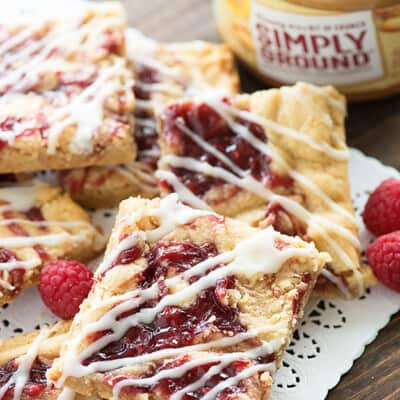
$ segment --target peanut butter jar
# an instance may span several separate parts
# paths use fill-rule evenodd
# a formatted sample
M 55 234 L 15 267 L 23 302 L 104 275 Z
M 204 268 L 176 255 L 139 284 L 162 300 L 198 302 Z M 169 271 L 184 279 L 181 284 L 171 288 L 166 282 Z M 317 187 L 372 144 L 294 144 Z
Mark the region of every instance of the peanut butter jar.
M 386 97 L 400 92 L 400 0 L 214 0 L 214 9 L 218 27 L 223 38 L 244 64 L 269 85 L 291 84 L 297 81 L 306 81 L 316 84 L 331 84 L 336 86 L 352 100 L 366 100 Z

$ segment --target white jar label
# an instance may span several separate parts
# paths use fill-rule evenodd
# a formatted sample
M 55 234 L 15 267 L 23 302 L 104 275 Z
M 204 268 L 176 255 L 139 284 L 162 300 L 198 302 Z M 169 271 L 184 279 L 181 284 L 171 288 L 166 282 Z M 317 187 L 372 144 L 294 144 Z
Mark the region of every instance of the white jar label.
M 382 77 L 384 73 L 373 20 L 371 11 L 366 11 L 326 16 L 307 16 L 279 11 L 263 6 L 252 0 L 251 7 L 251 29 L 257 52 L 258 67 L 266 76 L 283 82 L 292 83 L 303 80 L 318 84 L 347 84 L 364 82 Z

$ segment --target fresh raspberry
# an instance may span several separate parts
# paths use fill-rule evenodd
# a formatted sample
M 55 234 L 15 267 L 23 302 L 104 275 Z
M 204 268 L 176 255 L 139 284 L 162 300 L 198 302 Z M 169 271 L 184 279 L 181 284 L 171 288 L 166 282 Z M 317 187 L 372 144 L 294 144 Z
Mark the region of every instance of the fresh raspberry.
M 390 178 L 381 183 L 370 196 L 365 207 L 363 216 L 364 222 L 368 229 L 374 234 L 378 236 L 399 230 L 400 230 L 400 180 Z
M 43 301 L 52 312 L 59 317 L 65 320 L 71 319 L 79 311 L 79 307 L 82 302 L 87 296 L 93 284 L 93 272 L 83 264 L 76 261 L 55 260 L 49 263 L 42 269 L 39 286 L 39 290 Z
M 379 238 L 367 248 L 367 255 L 368 261 L 378 279 L 387 286 L 392 289 L 400 292 L 400 230 L 383 236 Z

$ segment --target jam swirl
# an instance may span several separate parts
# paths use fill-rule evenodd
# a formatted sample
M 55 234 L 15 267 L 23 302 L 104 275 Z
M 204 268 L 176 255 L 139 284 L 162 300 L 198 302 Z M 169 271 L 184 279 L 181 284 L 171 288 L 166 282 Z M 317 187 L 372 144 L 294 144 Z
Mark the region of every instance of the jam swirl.
M 172 305 L 167 306 L 149 323 L 135 325 L 128 329 L 121 339 L 111 343 L 85 360 L 82 364 L 89 365 L 94 362 L 108 361 L 123 358 L 134 357 L 166 349 L 180 348 L 210 341 L 222 337 L 231 337 L 248 329 L 240 321 L 238 307 L 229 305 L 227 298 L 228 290 L 234 287 L 234 277 L 227 277 L 217 281 L 215 285 L 200 292 L 191 303 L 183 307 Z M 205 260 L 218 255 L 218 251 L 214 243 L 195 244 L 187 241 L 174 241 L 162 240 L 149 250 L 145 257 L 148 266 L 138 275 L 137 286 L 145 290 L 155 284 L 159 286 L 159 297 L 144 303 L 132 310 L 120 315 L 119 319 L 126 318 L 146 308 L 153 307 L 164 297 L 171 293 L 165 284 L 165 280 L 184 272 Z M 136 386 L 131 384 L 123 385 L 121 393 L 131 396 L 147 393 L 157 393 L 163 398 L 168 398 L 175 393 L 198 381 L 213 367 L 218 367 L 221 362 L 209 361 L 186 370 L 181 375 L 160 379 L 154 384 Z M 271 363 L 276 357 L 272 354 L 249 361 L 245 356 L 222 367 L 212 375 L 197 389 L 190 390 L 181 397 L 185 400 L 198 400 L 219 384 L 243 371 L 256 363 Z M 193 355 L 183 352 L 177 356 L 167 360 L 155 361 L 138 379 L 153 377 L 163 371 L 179 367 L 192 360 Z M 242 379 L 219 392 L 215 398 L 219 400 L 233 400 L 246 390 L 247 379 Z M 104 384 L 111 387 L 130 378 L 120 371 L 110 371 L 103 379 Z M 138 253 L 137 246 L 123 251 L 118 258 L 122 264 L 134 261 Z M 96 339 L 108 334 L 108 332 L 97 332 Z M 193 276 L 188 283 L 192 283 L 201 277 Z M 215 269 L 221 266 L 217 265 L 210 269 Z
M 111 343 L 85 360 L 83 365 L 88 365 L 94 362 L 110 360 L 127 357 L 133 357 L 168 348 L 179 348 L 193 344 L 206 333 L 210 335 L 230 335 L 245 331 L 246 327 L 240 322 L 238 309 L 230 306 L 226 303 L 227 290 L 233 286 L 234 282 L 233 276 L 218 281 L 215 286 L 200 292 L 196 299 L 186 307 L 172 305 L 166 307 L 156 315 L 151 323 L 136 325 L 130 328 L 125 334 L 121 340 Z M 213 243 L 207 243 L 200 245 L 187 242 L 161 241 L 146 254 L 147 268 L 140 274 L 138 286 L 145 289 L 157 282 L 161 290 L 158 298 L 142 304 L 137 308 L 120 315 L 119 319 L 126 318 L 146 308 L 153 307 L 163 297 L 169 294 L 169 289 L 165 287 L 164 283 L 167 278 L 188 269 L 209 258 L 217 256 L 217 249 Z M 137 253 L 133 249 L 131 253 Z M 194 281 L 199 277 L 193 277 Z
M 224 118 L 208 104 L 203 103 L 197 104 L 188 102 L 181 104 L 175 104 L 168 107 L 163 116 L 163 132 L 166 143 L 178 155 L 189 157 L 205 162 L 216 167 L 221 167 L 235 175 L 231 167 L 210 153 L 204 148 L 193 141 L 189 136 L 184 133 L 184 127 L 189 129 L 206 142 L 224 155 L 236 166 L 245 172 L 251 174 L 254 178 L 271 188 L 278 185 L 291 185 L 292 181 L 283 177 L 278 177 L 270 168 L 271 159 L 265 154 L 248 142 L 245 138 L 232 128 Z M 222 179 L 209 176 L 183 168 L 172 168 L 172 170 L 182 183 L 197 196 L 203 196 L 212 188 L 227 183 Z M 262 143 L 267 143 L 267 137 L 262 126 L 242 118 L 236 118 L 236 122 L 249 132 Z M 223 100 L 226 104 L 229 100 Z

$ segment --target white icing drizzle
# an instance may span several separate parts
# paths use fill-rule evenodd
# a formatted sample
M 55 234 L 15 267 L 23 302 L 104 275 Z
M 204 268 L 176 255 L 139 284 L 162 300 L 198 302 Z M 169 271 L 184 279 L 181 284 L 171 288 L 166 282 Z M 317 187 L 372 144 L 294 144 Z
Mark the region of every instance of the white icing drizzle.
M 30 372 L 33 364 L 38 355 L 41 342 L 47 338 L 51 330 L 46 329 L 42 329 L 39 335 L 35 339 L 32 343 L 27 353 L 17 359 L 18 367 L 17 369 L 4 386 L 0 388 L 0 398 L 2 398 L 10 387 L 14 384 L 14 389 L 13 400 L 19 400 L 21 397 L 23 389 L 29 378 Z
M 144 157 L 151 157 L 158 158 L 160 154 L 160 153 L 158 149 L 150 149 L 148 150 L 142 150 L 141 153 Z
M 185 203 L 190 205 L 196 208 L 204 210 L 212 210 L 207 203 L 198 197 L 193 194 L 185 185 L 180 182 L 176 175 L 169 171 L 162 170 L 158 170 L 155 176 L 161 180 L 165 180 L 173 186 L 174 190 L 178 195 L 181 200 Z
M 221 382 L 202 397 L 202 400 L 213 400 L 218 393 L 231 386 L 235 386 L 243 379 L 251 377 L 257 373 L 274 370 L 272 364 L 258 364 L 260 365 L 255 365 L 245 369 L 245 370 L 240 372 L 235 376 L 229 378 Z
M 65 387 L 61 392 L 57 399 L 58 400 L 74 400 L 75 398 L 76 393 L 71 389 L 67 387 Z
M 31 37 L 33 32 L 34 32 L 39 29 L 43 26 L 42 22 L 36 24 L 29 27 L 25 28 L 15 35 L 14 35 L 0 45 L 0 55 L 3 55 L 12 49 Z
M 135 124 L 142 126 L 143 126 L 151 128 L 156 129 L 156 124 L 154 120 L 153 119 L 136 117 L 135 120 Z
M 134 85 L 143 90 L 154 92 L 159 92 L 163 93 L 164 92 L 173 95 L 179 96 L 182 94 L 182 90 L 178 90 L 180 89 L 174 87 L 167 83 L 143 83 L 139 81 L 136 81 Z
M 142 52 L 151 52 L 155 50 L 159 46 L 158 42 L 151 38 L 145 35 L 140 31 L 129 26 L 126 30 L 127 50 L 126 48 L 128 59 L 134 60 L 137 56 L 138 50 Z
M 89 222 L 83 221 L 34 221 L 22 219 L 14 218 L 4 220 L 0 220 L 0 226 L 7 225 L 14 223 L 18 224 L 39 227 L 60 227 L 71 228 L 78 227 L 93 228 Z M 16 208 L 11 208 L 14 210 Z M 0 197 L 1 199 L 1 194 Z
M 213 213 L 200 210 L 196 210 L 192 208 L 182 204 L 176 194 L 172 194 L 160 200 L 159 208 L 153 209 L 140 209 L 131 215 L 124 217 L 120 222 L 120 230 L 124 225 L 128 225 L 135 222 L 141 218 L 147 216 L 151 216 L 158 217 L 162 224 L 153 230 L 146 232 L 146 239 L 153 243 L 159 240 L 169 233 L 175 230 L 177 226 L 184 225 L 198 217 L 213 215 Z
M 10 203 L 6 205 L 0 205 L 0 213 L 11 209 L 13 210 L 22 212 L 27 211 L 31 208 L 35 206 L 35 194 L 38 188 L 36 185 L 25 185 L 27 186 L 22 186 L 6 188 L 0 188 L 0 200 Z
M 344 294 L 347 299 L 351 299 L 352 297 L 350 292 L 346 285 L 345 285 L 339 277 L 331 273 L 328 269 L 324 268 L 321 272 L 321 275 L 328 279 L 330 281 Z
M 140 232 L 138 232 L 137 235 L 131 235 L 122 240 L 118 244 L 102 262 L 99 266 L 96 271 L 96 276 L 100 276 L 110 268 L 117 260 L 120 254 L 124 251 L 137 245 L 139 240 L 142 239 L 143 241 L 143 235 L 140 235 Z
M 33 268 L 41 264 L 41 260 L 38 258 L 35 259 L 22 261 L 17 260 L 15 261 L 4 262 L 0 262 L 0 271 L 11 271 L 17 268 L 22 268 L 26 270 L 29 269 Z
M 0 279 L 0 283 L 1 287 L 2 287 L 7 290 L 11 291 L 15 290 L 15 287 L 12 285 L 6 280 Z M 5 279 L 7 279 L 9 278 L 9 274 L 8 271 L 6 271 L 4 277 L 5 275 Z M 4 297 L 4 294 L 0 292 L 0 298 Z
M 135 106 L 139 109 L 150 111 L 153 111 L 154 107 L 153 102 L 149 100 L 136 99 L 135 102 Z
M 253 328 L 246 332 L 235 335 L 231 337 L 226 337 L 208 342 L 179 348 L 171 348 L 157 351 L 134 357 L 128 357 L 123 359 L 119 362 L 118 360 L 99 362 L 95 362 L 89 365 L 90 368 L 86 367 L 76 372 L 78 377 L 90 373 L 98 371 L 108 371 L 123 367 L 126 365 L 133 365 L 136 363 L 143 363 L 155 361 L 172 357 L 182 354 L 190 353 L 198 351 L 206 351 L 215 348 L 220 348 L 220 349 L 240 344 L 246 340 L 254 338 L 259 334 L 265 333 L 274 330 L 282 329 L 282 338 L 277 339 L 269 342 L 271 349 L 278 349 L 284 342 L 283 336 L 287 330 L 282 323 L 271 325 L 263 326 L 260 328 Z M 80 359 L 84 359 L 83 355 L 88 354 L 86 353 L 80 355 Z
M 196 160 L 190 157 L 179 157 L 171 154 L 161 157 L 160 166 L 168 165 L 187 169 L 218 178 L 254 193 L 270 202 L 277 202 L 293 215 L 317 229 L 332 249 L 336 252 L 346 266 L 352 270 L 359 287 L 359 292 L 362 293 L 364 286 L 362 275 L 350 258 L 328 231 L 332 231 L 350 241 L 356 248 L 360 248 L 359 238 L 348 229 L 323 217 L 312 214 L 297 202 L 287 197 L 278 195 L 272 192 L 248 173 L 238 167 L 224 154 L 187 127 L 180 121 L 175 122 L 180 130 L 188 136 L 199 146 L 222 162 L 234 172 L 234 174 L 221 167 L 214 167 L 207 163 Z M 249 129 L 234 120 L 234 116 L 265 126 L 265 119 L 246 111 L 241 111 L 224 103 L 214 95 L 199 100 L 208 105 L 221 115 L 231 128 L 258 150 L 265 154 L 284 169 L 288 175 L 312 192 L 334 211 L 353 221 L 355 217 L 346 209 L 335 202 L 314 183 L 302 174 L 290 168 L 280 155 L 251 133 Z M 174 189 L 178 194 L 183 196 L 182 200 L 196 207 L 205 208 L 204 202 L 187 189 L 171 171 L 161 171 L 155 174 L 160 179 L 165 179 Z M 272 122 L 285 130 L 286 128 L 276 123 Z M 280 129 L 275 127 L 274 130 Z
M 2 237 L 1 240 L 2 246 L 10 248 L 14 248 L 29 247 L 39 244 L 53 246 L 58 245 L 65 242 L 69 240 L 74 241 L 81 241 L 87 236 L 87 232 L 75 234 L 66 233 L 56 233 L 48 235 L 44 235 L 28 237 L 15 237 L 17 236 L 9 237 Z
M 177 83 L 179 83 L 184 87 L 188 86 L 189 82 L 183 78 L 180 70 L 174 67 L 170 67 L 167 65 L 158 61 L 151 53 L 147 55 L 143 54 L 139 56 L 135 55 L 132 55 L 132 60 L 133 62 L 150 68 L 156 70 L 158 74 L 159 74 L 165 78 L 169 78 Z
M 120 340 L 130 327 L 140 324 L 147 324 L 152 322 L 158 313 L 168 306 L 179 305 L 195 298 L 204 290 L 214 286 L 222 278 L 233 275 L 245 276 L 249 279 L 255 279 L 260 275 L 276 273 L 287 262 L 292 259 L 317 258 L 318 254 L 314 244 L 307 244 L 298 238 L 287 238 L 270 227 L 263 230 L 254 230 L 253 235 L 240 242 L 231 250 L 207 259 L 176 275 L 163 281 L 163 288 L 180 288 L 164 296 L 156 305 L 143 308 L 126 318 L 118 318 L 122 314 L 160 296 L 159 281 L 146 289 L 136 288 L 131 291 L 118 296 L 113 296 L 95 304 L 96 309 L 105 310 L 98 320 L 82 325 L 82 329 L 69 341 L 67 349 L 62 356 L 63 362 L 63 370 L 58 385 L 62 385 L 69 376 L 82 377 L 95 372 L 107 372 L 141 363 L 159 360 L 183 354 L 233 346 L 272 330 L 276 339 L 269 341 L 262 341 L 259 347 L 244 351 L 227 354 L 206 353 L 201 358 L 190 361 L 181 366 L 162 371 L 151 377 L 140 379 L 127 379 L 114 386 L 114 398 L 118 399 L 121 388 L 131 385 L 150 385 L 166 377 L 179 377 L 191 368 L 212 362 L 219 362 L 218 366 L 209 370 L 209 374 L 223 370 L 225 364 L 240 359 L 252 359 L 275 352 L 283 345 L 289 328 L 287 320 L 252 328 L 247 331 L 208 342 L 177 348 L 169 348 L 133 357 L 128 357 L 105 361 L 97 361 L 84 366 L 82 362 L 112 342 Z M 180 203 L 177 194 L 172 194 L 161 200 L 158 208 L 141 208 L 132 214 L 121 219 L 113 234 L 117 239 L 122 231 L 126 233 L 126 227 L 133 225 L 133 233 L 125 237 L 107 254 L 97 273 L 99 277 L 115 262 L 122 251 L 136 245 L 140 239 L 151 245 L 175 230 L 179 226 L 189 223 L 198 217 L 212 215 L 210 212 L 192 209 Z M 158 227 L 149 231 L 135 231 L 135 223 L 145 216 L 158 219 Z M 110 332 L 81 349 L 79 344 L 94 333 L 104 331 Z M 252 375 L 260 371 L 274 368 L 273 364 L 260 364 L 255 369 L 251 367 L 245 370 Z M 173 399 L 179 400 L 187 390 L 192 390 L 192 385 L 175 394 Z M 275 243 L 280 240 L 290 244 L 282 249 L 276 248 Z M 242 374 L 238 374 L 235 378 L 231 382 L 240 382 Z M 225 388 L 219 385 L 212 390 L 221 391 Z M 85 316 L 77 315 L 77 323 Z M 194 276 L 199 278 L 195 281 L 191 280 Z M 219 265 L 217 269 L 212 268 Z
M 113 171 L 129 180 L 131 182 L 141 187 L 142 189 L 151 193 L 158 194 L 158 182 L 154 174 L 154 169 L 150 166 L 144 161 L 136 161 L 129 164 L 126 164 L 121 166 L 111 167 Z

